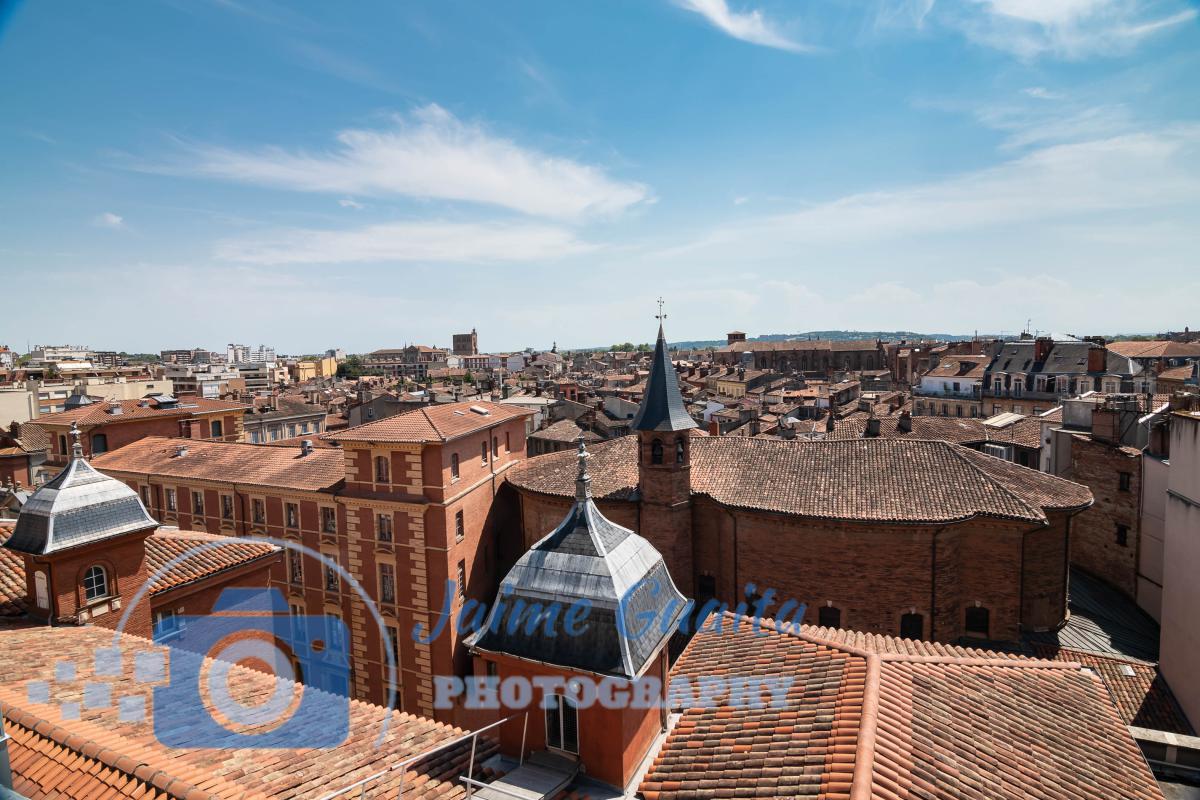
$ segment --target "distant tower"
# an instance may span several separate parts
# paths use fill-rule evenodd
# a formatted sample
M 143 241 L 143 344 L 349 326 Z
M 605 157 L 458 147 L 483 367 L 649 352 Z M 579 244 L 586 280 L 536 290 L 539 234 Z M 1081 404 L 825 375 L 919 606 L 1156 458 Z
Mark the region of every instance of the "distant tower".
M 642 507 L 639 533 L 651 542 L 664 557 L 681 590 L 690 596 L 693 585 L 693 566 L 691 524 L 691 429 L 698 426 L 687 412 L 679 387 L 678 375 L 672 364 L 665 339 L 662 321 L 665 317 L 660 298 L 659 330 L 653 359 L 642 403 L 632 423 L 639 438 L 639 483 Z

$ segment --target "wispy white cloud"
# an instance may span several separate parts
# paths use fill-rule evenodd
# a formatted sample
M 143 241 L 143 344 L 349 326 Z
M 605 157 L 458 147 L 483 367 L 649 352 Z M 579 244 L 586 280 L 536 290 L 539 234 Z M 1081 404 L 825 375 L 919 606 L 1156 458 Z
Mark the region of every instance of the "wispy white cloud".
M 1151 133 L 1137 133 L 1096 140 L 1046 146 L 995 167 L 911 187 L 849 195 L 790 213 L 731 223 L 686 246 L 666 251 L 663 255 L 691 255 L 706 251 L 717 256 L 745 259 L 796 252 L 797 248 L 850 244 L 893 239 L 918 239 L 940 234 L 993 229 L 1016 224 L 1027 225 L 1027 231 L 1051 222 L 1085 219 L 1109 212 L 1177 206 L 1197 207 L 1200 194 L 1200 126 L 1179 126 Z
M 111 212 L 104 212 L 93 218 L 92 222 L 95 226 L 114 230 L 123 228 L 125 223 L 123 217 Z
M 342 198 L 337 201 L 340 207 L 358 210 L 365 208 L 365 205 L 351 198 Z
M 1044 87 L 1037 86 L 1035 87 L 1028 87 L 1022 90 L 1022 93 L 1030 97 L 1037 99 L 1050 101 L 1063 99 L 1064 95 L 1060 93 L 1054 92 Z
M 479 125 L 464 122 L 434 103 L 394 119 L 394 126 L 384 129 L 348 129 L 337 134 L 337 148 L 316 154 L 273 147 L 250 151 L 210 146 L 192 146 L 187 157 L 168 164 L 140 164 L 135 167 L 147 171 L 191 175 L 298 191 L 377 196 L 395 195 L 494 205 L 537 216 L 564 219 L 611 216 L 652 198 L 644 184 L 610 178 L 603 169 L 566 158 L 550 155 L 492 134 Z
M 1117 55 L 1127 53 L 1148 37 L 1195 19 L 1198 12 L 1180 0 L 1153 1 L 1149 0 L 972 0 L 967 4 L 939 6 L 946 9 L 943 19 L 978 43 L 1009 52 L 1023 59 L 1031 59 L 1046 55 L 1072 59 L 1101 55 Z
M 725 0 L 675 0 L 680 7 L 703 16 L 715 27 L 732 37 L 750 43 L 797 53 L 817 52 L 820 48 L 799 42 L 785 35 L 766 19 L 760 10 L 755 9 L 743 12 L 732 11 Z
M 494 263 L 515 262 L 535 262 L 570 256 L 594 250 L 594 246 L 580 240 L 569 229 L 545 224 L 464 223 L 435 221 L 414 221 L 379 224 L 345 230 L 287 229 L 224 240 L 217 245 L 215 256 L 221 260 L 262 265 L 413 262 Z

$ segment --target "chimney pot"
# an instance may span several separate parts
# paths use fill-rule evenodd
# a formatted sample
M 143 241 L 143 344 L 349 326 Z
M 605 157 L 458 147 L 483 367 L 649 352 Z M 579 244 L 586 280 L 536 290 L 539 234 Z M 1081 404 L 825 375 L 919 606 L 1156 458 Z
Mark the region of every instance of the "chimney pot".
M 309 456 L 313 451 L 314 446 L 312 440 L 308 439 L 304 439 L 301 443 L 301 456 Z
M 188 447 L 185 445 L 180 445 L 176 447 L 176 457 L 185 457 L 188 452 Z

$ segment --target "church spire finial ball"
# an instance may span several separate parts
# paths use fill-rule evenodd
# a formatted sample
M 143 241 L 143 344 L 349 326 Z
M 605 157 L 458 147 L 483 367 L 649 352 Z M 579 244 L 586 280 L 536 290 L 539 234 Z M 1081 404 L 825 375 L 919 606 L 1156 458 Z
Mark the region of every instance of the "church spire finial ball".
M 667 316 L 663 311 L 664 301 L 662 297 L 660 296 L 657 301 L 658 309 L 659 313 L 656 315 L 656 319 L 661 323 Z

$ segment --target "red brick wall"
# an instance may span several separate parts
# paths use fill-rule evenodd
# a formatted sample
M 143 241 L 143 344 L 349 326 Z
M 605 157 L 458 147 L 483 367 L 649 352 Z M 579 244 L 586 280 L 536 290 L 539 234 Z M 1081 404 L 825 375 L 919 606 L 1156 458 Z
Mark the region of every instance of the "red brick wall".
M 745 584 L 754 583 L 759 593 L 774 588 L 776 605 L 767 610 L 772 615 L 787 598 L 807 605 L 806 622 L 817 624 L 819 607 L 830 602 L 841 611 L 841 627 L 899 635 L 902 614 L 917 613 L 923 617 L 923 637 L 952 642 L 965 634 L 965 609 L 978 603 L 990 611 L 990 635 L 995 639 L 1016 640 L 1022 623 L 1028 628 L 1054 628 L 1066 618 L 1064 555 L 1066 547 L 1066 514 L 1058 514 L 1046 528 L 997 519 L 979 518 L 947 526 L 928 526 L 825 522 L 767 513 L 729 509 L 698 495 L 687 508 L 690 516 L 683 540 L 691 546 L 687 554 L 694 576 L 713 576 L 717 600 L 734 606 L 742 600 Z M 527 546 L 560 523 L 571 503 L 568 499 L 521 492 L 522 525 Z M 643 503 L 639 521 L 637 503 L 604 500 L 600 510 L 621 525 L 650 533 L 666 518 Z M 695 596 L 695 585 L 674 553 L 663 553 L 673 578 L 685 596 Z
M 47 572 L 49 594 L 58 617 L 71 617 L 83 610 L 89 611 L 87 622 L 111 629 L 116 628 L 137 591 L 147 582 L 148 570 L 145 559 L 144 539 L 150 532 L 146 531 L 45 557 L 25 556 L 27 595 L 30 599 L 30 613 L 37 617 L 45 614 L 36 608 L 35 572 Z M 86 604 L 82 582 L 85 572 L 94 565 L 103 566 L 107 573 L 109 598 Z M 141 602 L 123 627 L 125 632 L 146 638 L 151 636 L 150 602 Z
M 9 482 L 15 482 L 28 489 L 32 486 L 32 474 L 30 468 L 30 459 L 27 455 L 11 457 L 0 457 L 0 486 Z
M 1063 477 L 1088 486 L 1094 496 L 1094 504 L 1076 517 L 1072 525 L 1071 558 L 1073 563 L 1132 597 L 1136 592 L 1140 518 L 1141 474 L 1141 455 L 1087 437 L 1077 436 L 1071 440 L 1071 466 Z M 1117 542 L 1117 524 L 1126 525 L 1127 537 L 1124 547 Z M 1120 490 L 1120 472 L 1130 473 L 1129 491 Z

